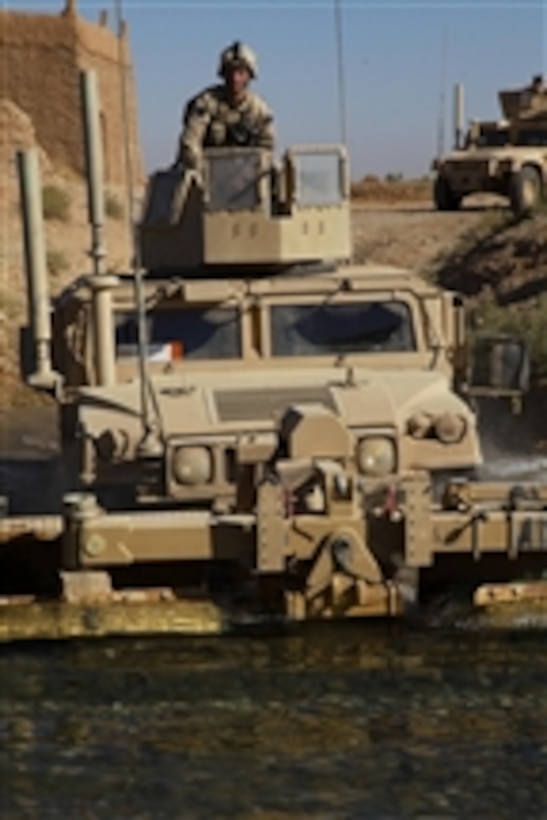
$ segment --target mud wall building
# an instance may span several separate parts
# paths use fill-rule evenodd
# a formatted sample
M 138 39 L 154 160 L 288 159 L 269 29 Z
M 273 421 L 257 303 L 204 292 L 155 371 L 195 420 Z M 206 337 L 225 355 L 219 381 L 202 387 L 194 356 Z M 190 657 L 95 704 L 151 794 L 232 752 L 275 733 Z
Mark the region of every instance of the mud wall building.
M 124 111 L 126 111 L 132 169 L 136 179 L 143 181 L 144 173 L 138 130 L 138 119 L 135 84 L 127 26 L 124 22 L 118 34 L 110 30 L 106 12 L 101 12 L 97 23 L 91 22 L 79 16 L 75 0 L 68 0 L 58 15 L 0 11 L 0 98 L 7 98 L 31 118 L 37 140 L 55 166 L 64 166 L 81 174 L 85 171 L 84 142 L 79 77 L 79 69 L 96 69 L 101 105 L 100 111 L 106 183 L 123 184 L 126 180 Z M 126 93 L 124 106 L 123 85 L 125 76 Z

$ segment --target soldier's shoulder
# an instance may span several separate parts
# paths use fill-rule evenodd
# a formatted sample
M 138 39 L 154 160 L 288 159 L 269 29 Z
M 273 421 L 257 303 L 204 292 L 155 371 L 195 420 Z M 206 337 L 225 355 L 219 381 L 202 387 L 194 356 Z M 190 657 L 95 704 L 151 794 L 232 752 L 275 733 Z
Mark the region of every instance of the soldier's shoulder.
M 203 89 L 188 101 L 186 109 L 189 114 L 205 114 L 215 109 L 222 98 L 222 86 L 210 86 Z
M 248 99 L 249 106 L 254 113 L 266 119 L 273 119 L 273 111 L 263 98 L 255 92 L 249 92 Z

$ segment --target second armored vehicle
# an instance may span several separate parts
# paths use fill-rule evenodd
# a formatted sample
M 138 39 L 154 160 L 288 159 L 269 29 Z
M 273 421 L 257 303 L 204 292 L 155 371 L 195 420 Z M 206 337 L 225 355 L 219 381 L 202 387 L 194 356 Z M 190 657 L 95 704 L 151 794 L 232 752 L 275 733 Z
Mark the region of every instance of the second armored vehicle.
M 433 162 L 433 169 L 436 173 L 434 185 L 434 199 L 437 208 L 442 211 L 457 210 L 467 195 L 483 192 L 495 193 L 507 198 L 515 215 L 520 216 L 531 213 L 537 206 L 547 189 L 547 91 L 540 77 L 535 77 L 530 86 L 519 90 L 503 90 L 498 94 L 504 119 L 497 122 L 474 122 L 469 129 L 463 145 L 457 145 L 455 150 Z

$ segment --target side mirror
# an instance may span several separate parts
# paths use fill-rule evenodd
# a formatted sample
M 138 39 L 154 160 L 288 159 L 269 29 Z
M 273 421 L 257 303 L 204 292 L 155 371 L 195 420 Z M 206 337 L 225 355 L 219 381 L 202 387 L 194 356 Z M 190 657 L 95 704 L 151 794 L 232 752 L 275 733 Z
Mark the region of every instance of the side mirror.
M 477 338 L 473 347 L 468 377 L 468 394 L 475 397 L 484 397 L 521 399 L 523 394 L 529 390 L 530 378 L 530 359 L 526 343 L 520 338 L 507 335 L 482 336 Z

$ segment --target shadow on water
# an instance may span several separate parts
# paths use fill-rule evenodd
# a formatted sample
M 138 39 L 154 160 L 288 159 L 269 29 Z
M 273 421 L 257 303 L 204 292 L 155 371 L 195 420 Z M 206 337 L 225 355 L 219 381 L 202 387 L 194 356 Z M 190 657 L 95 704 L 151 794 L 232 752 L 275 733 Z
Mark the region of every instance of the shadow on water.
M 547 701 L 544 694 L 547 669 L 544 634 L 428 632 L 395 624 L 345 623 L 306 627 L 276 635 L 217 639 L 151 639 L 41 645 L 5 650 L 2 657 L 2 697 L 0 709 L 0 779 L 11 787 L 3 793 L 5 817 L 47 817 L 186 818 L 249 817 L 288 818 L 547 817 Z
M 18 515 L 55 513 L 60 511 L 62 495 L 66 488 L 62 465 L 55 407 L 27 407 L 14 410 L 0 415 L 0 494 L 9 498 L 9 510 L 11 514 Z

